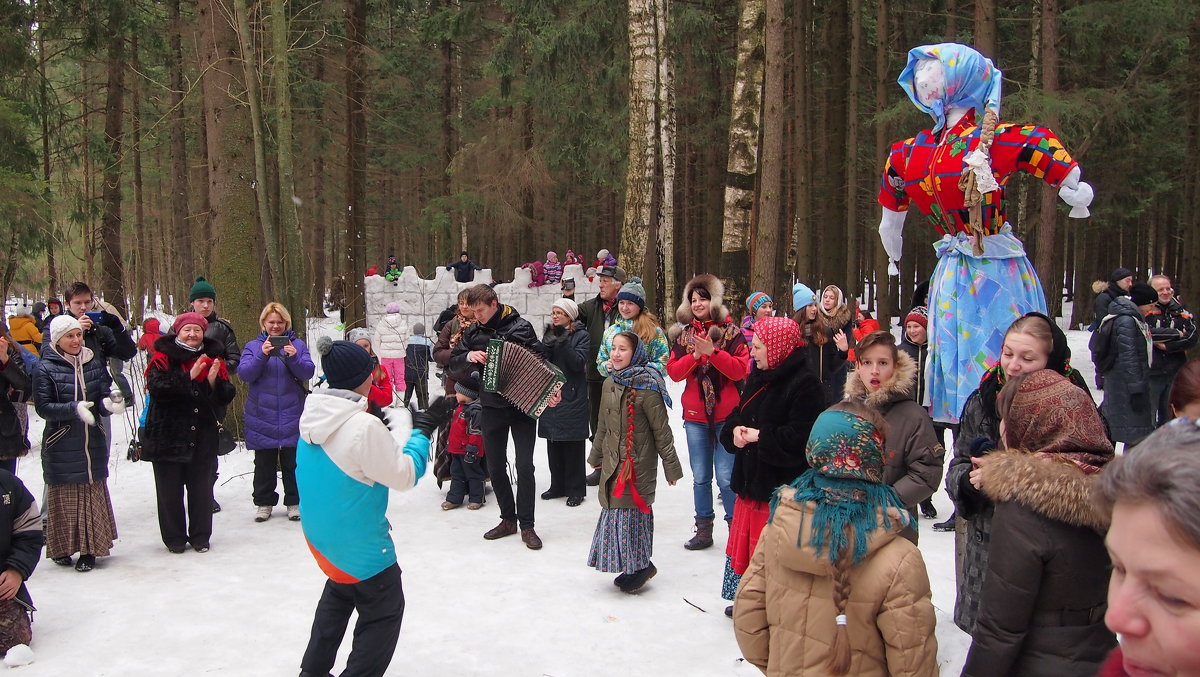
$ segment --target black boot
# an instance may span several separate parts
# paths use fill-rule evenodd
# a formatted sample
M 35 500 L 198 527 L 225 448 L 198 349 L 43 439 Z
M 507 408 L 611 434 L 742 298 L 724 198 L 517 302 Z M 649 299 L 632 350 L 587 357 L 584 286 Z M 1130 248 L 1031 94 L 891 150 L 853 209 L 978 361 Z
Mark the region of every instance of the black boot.
M 932 527 L 934 531 L 943 532 L 951 532 L 955 530 L 956 513 L 952 513 L 947 520 L 943 522 L 935 523 Z
M 84 572 L 93 571 L 95 564 L 95 556 L 90 554 L 81 554 L 78 561 L 75 566 L 75 569 L 80 572 Z
M 931 498 L 930 498 L 920 502 L 919 506 L 922 517 L 929 519 L 937 518 L 937 512 Z
M 695 523 L 696 533 L 690 540 L 686 542 L 684 547 L 689 550 L 698 550 L 705 549 L 713 545 L 713 526 L 714 518 L 710 517 L 708 518 L 696 518 Z
M 599 482 L 600 474 L 600 469 L 597 469 L 592 472 L 586 476 L 586 482 L 588 486 L 598 486 Z
M 653 563 L 649 563 L 647 567 L 640 570 L 634 573 L 619 586 L 622 591 L 628 593 L 632 593 L 642 588 L 647 581 L 656 575 L 657 570 Z

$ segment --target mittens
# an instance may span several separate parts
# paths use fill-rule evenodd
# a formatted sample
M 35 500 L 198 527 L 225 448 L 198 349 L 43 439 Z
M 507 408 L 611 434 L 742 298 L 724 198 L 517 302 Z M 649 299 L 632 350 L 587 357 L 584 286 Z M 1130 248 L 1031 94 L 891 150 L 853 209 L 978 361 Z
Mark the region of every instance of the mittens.
M 95 425 L 95 417 L 91 410 L 94 402 L 88 401 L 80 401 L 76 403 L 75 408 L 77 417 L 88 426 L 92 426 Z
M 110 395 L 102 400 L 102 404 L 109 413 L 114 414 L 121 414 L 126 408 L 123 394 L 115 387 L 110 393 Z

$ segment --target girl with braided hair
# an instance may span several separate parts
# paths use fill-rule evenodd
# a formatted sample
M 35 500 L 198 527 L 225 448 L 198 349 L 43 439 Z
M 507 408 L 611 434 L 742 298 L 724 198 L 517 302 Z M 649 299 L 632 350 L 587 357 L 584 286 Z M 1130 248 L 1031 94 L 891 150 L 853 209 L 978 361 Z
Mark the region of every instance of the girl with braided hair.
M 650 560 L 653 542 L 653 515 L 651 507 L 655 497 L 658 459 L 662 459 L 665 478 L 671 486 L 684 476 L 675 451 L 667 410 L 672 405 L 662 374 L 649 364 L 645 349 L 638 335 L 632 332 L 622 332 L 613 338 L 610 356 L 611 372 L 603 384 L 600 417 L 588 463 L 600 471 L 598 496 L 602 509 L 596 528 L 587 564 L 602 572 L 619 572 L 613 583 L 624 592 L 631 593 L 641 588 L 658 571 Z
M 806 445 L 806 458 L 810 466 L 796 481 L 775 491 L 770 503 L 770 518 L 740 585 L 734 607 L 735 635 L 745 658 L 768 675 L 845 675 L 889 677 L 935 677 L 938 673 L 935 618 L 927 572 L 919 549 L 899 533 L 914 520 L 894 488 L 884 483 L 885 423 L 879 414 L 861 403 L 845 401 L 828 408 L 814 423 Z

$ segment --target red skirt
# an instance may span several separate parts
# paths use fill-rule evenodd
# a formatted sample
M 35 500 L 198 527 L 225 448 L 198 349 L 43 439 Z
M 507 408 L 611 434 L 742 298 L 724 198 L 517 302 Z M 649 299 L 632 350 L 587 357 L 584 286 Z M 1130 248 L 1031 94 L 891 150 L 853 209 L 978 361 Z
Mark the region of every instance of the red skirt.
M 726 554 L 730 556 L 733 571 L 740 576 L 746 571 L 760 536 L 767 523 L 770 512 L 769 503 L 739 497 L 735 501 L 734 512 L 727 544 Z

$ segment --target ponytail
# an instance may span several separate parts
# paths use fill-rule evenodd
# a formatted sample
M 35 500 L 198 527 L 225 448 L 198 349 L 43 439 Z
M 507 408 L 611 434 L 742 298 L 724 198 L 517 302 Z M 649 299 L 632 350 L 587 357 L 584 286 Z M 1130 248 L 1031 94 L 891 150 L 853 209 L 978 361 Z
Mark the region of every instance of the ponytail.
M 845 613 L 847 602 L 850 592 L 850 583 L 851 559 L 848 553 L 844 553 L 837 561 L 834 567 L 831 585 L 833 602 L 837 611 L 835 634 L 831 647 L 829 660 L 827 666 L 829 674 L 838 676 L 847 674 L 851 664 L 851 650 Z

